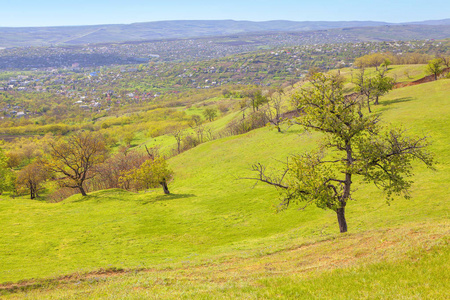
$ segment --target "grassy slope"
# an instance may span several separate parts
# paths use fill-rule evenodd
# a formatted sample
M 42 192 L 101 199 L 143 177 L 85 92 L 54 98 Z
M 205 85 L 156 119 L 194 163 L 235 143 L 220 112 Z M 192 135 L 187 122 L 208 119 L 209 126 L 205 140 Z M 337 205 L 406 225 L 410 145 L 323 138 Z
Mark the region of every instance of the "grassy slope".
M 85 272 L 101 268 L 153 268 L 155 272 L 122 275 L 117 277 L 76 280 L 58 289 L 33 291 L 32 297 L 101 297 L 111 292 L 137 298 L 147 295 L 173 297 L 231 297 L 264 298 L 304 296 L 332 298 L 338 291 L 330 286 L 330 281 L 344 285 L 354 283 L 355 288 L 349 290 L 348 298 L 372 295 L 380 298 L 399 295 L 414 297 L 420 290 L 420 283 L 408 276 L 417 271 L 422 272 L 431 298 L 445 298 L 446 289 L 443 269 L 449 256 L 448 245 L 449 228 L 448 215 L 450 174 L 448 152 L 450 126 L 449 81 L 441 81 L 395 90 L 384 99 L 378 109 L 383 111 L 383 119 L 396 124 L 405 124 L 411 133 L 430 135 L 439 164 L 436 172 L 418 166 L 411 200 L 398 199 L 389 206 L 385 204 L 379 191 L 370 186 L 360 186 L 348 208 L 349 235 L 339 235 L 334 213 L 311 207 L 302 213 L 292 209 L 276 215 L 271 207 L 277 203 L 277 193 L 270 188 L 259 185 L 252 189 L 252 182 L 234 179 L 240 176 L 250 176 L 249 166 L 258 160 L 277 166 L 276 159 L 282 159 L 289 154 L 313 147 L 318 137 L 299 133 L 293 128 L 282 135 L 264 128 L 242 136 L 232 137 L 204 144 L 172 159 L 169 164 L 176 170 L 176 180 L 171 186 L 174 196 L 162 196 L 159 190 L 140 195 L 117 190 L 94 193 L 86 199 L 76 196 L 58 205 L 20 199 L 1 199 L 0 204 L 0 227 L 9 229 L 0 233 L 0 281 L 16 281 L 22 279 L 49 277 L 75 272 Z M 391 284 L 396 275 L 402 283 L 393 288 Z M 130 292 L 125 286 L 136 288 Z
M 390 77 L 394 78 L 396 82 L 412 82 L 420 79 L 426 76 L 430 75 L 426 70 L 426 65 L 420 64 L 413 64 L 411 65 L 393 65 L 389 66 L 388 70 L 385 74 Z M 355 86 L 352 82 L 352 76 L 356 76 L 360 71 L 356 69 L 350 68 L 344 68 L 340 70 L 340 74 L 346 78 L 347 82 L 345 87 L 349 92 L 353 92 Z M 365 75 L 370 76 L 374 76 L 377 72 L 375 68 L 366 68 Z

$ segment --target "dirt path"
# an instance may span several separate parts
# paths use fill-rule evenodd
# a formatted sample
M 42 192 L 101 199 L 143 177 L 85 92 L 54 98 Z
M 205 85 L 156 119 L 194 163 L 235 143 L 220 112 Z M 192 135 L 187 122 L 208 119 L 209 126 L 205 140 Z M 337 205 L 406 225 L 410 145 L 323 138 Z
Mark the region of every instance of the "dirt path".
M 405 87 L 412 86 L 429 82 L 434 81 L 435 81 L 434 76 L 435 75 L 429 75 L 418 80 L 411 82 L 401 82 L 397 83 L 394 85 L 394 89 L 401 88 Z M 443 74 L 450 72 L 450 68 L 445 68 L 442 73 Z

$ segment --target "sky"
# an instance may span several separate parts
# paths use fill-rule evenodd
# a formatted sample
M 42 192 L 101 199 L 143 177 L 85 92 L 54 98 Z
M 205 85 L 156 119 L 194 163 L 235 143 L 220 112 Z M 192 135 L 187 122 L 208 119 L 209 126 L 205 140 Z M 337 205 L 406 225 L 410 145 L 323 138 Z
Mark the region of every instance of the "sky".
M 413 21 L 434 20 L 450 18 L 450 0 L 417 1 L 413 0 L 308 0 L 213 0 L 164 0 L 158 1 L 146 0 L 18 0 L 0 0 L 0 27 L 25 27 L 112 24 L 124 24 L 168 20 L 223 20 L 227 19 L 257 21 L 280 20 L 303 21 L 383 21 L 396 23 Z

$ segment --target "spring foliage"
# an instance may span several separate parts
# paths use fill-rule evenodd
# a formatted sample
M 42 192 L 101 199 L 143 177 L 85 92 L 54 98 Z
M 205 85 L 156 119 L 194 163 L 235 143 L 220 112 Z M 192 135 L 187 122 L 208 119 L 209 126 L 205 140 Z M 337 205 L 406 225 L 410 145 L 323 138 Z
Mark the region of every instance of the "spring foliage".
M 342 83 L 337 78 L 328 76 L 318 73 L 311 78 L 310 86 L 301 90 L 293 98 L 305 114 L 296 119 L 297 124 L 301 125 L 305 130 L 324 133 L 322 145 L 317 150 L 300 155 L 294 155 L 289 159 L 281 176 L 275 177 L 267 177 L 265 166 L 258 164 L 252 168 L 258 173 L 257 180 L 270 184 L 280 189 L 283 195 L 282 208 L 286 208 L 293 202 L 303 202 L 307 205 L 314 204 L 323 209 L 330 209 L 336 212 L 341 232 L 347 232 L 347 225 L 345 217 L 345 207 L 352 196 L 353 188 L 353 176 L 359 176 L 369 183 L 373 183 L 384 191 L 388 201 L 395 195 L 409 196 L 408 190 L 411 185 L 412 161 L 417 160 L 424 162 L 430 168 L 433 164 L 433 156 L 425 150 L 428 144 L 425 137 L 407 137 L 405 130 L 394 128 L 385 128 L 379 124 L 379 116 L 374 114 L 363 114 L 362 110 L 363 104 L 358 98 L 344 97 Z
M 3 149 L 0 148 L 0 194 L 1 194 L 5 191 L 11 190 L 13 186 L 14 176 L 13 172 L 9 169 L 8 164 L 8 158 L 5 154 L 3 150 Z
M 124 172 L 122 176 L 118 179 L 122 184 L 130 186 L 133 190 L 141 190 L 145 189 L 154 188 L 161 185 L 164 191 L 164 193 L 169 194 L 168 183 L 173 177 L 173 171 L 168 168 L 166 160 L 162 157 L 158 157 L 154 159 L 149 159 L 144 162 L 139 168 L 135 168 L 129 171 Z

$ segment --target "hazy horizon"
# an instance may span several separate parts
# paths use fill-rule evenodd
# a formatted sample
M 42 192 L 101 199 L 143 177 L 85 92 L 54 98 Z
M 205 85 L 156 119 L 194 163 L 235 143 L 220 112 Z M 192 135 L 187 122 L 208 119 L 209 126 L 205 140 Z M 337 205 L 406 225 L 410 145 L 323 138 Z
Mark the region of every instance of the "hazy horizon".
M 129 25 L 145 23 L 170 22 L 181 22 L 212 21 L 223 21 L 246 22 L 262 23 L 267 22 L 375 22 L 379 23 L 400 24 L 421 22 L 450 20 L 450 18 L 443 19 L 432 19 L 416 20 L 405 22 L 391 22 L 376 20 L 337 20 L 333 21 L 325 20 L 316 20 L 300 21 L 279 19 L 267 20 L 260 21 L 246 20 L 224 19 L 182 19 L 166 20 L 148 21 L 125 23 L 108 23 L 90 24 L 68 25 L 29 26 L 0 26 L 0 28 L 41 28 L 64 27 L 72 27 L 95 26 L 122 25 Z

